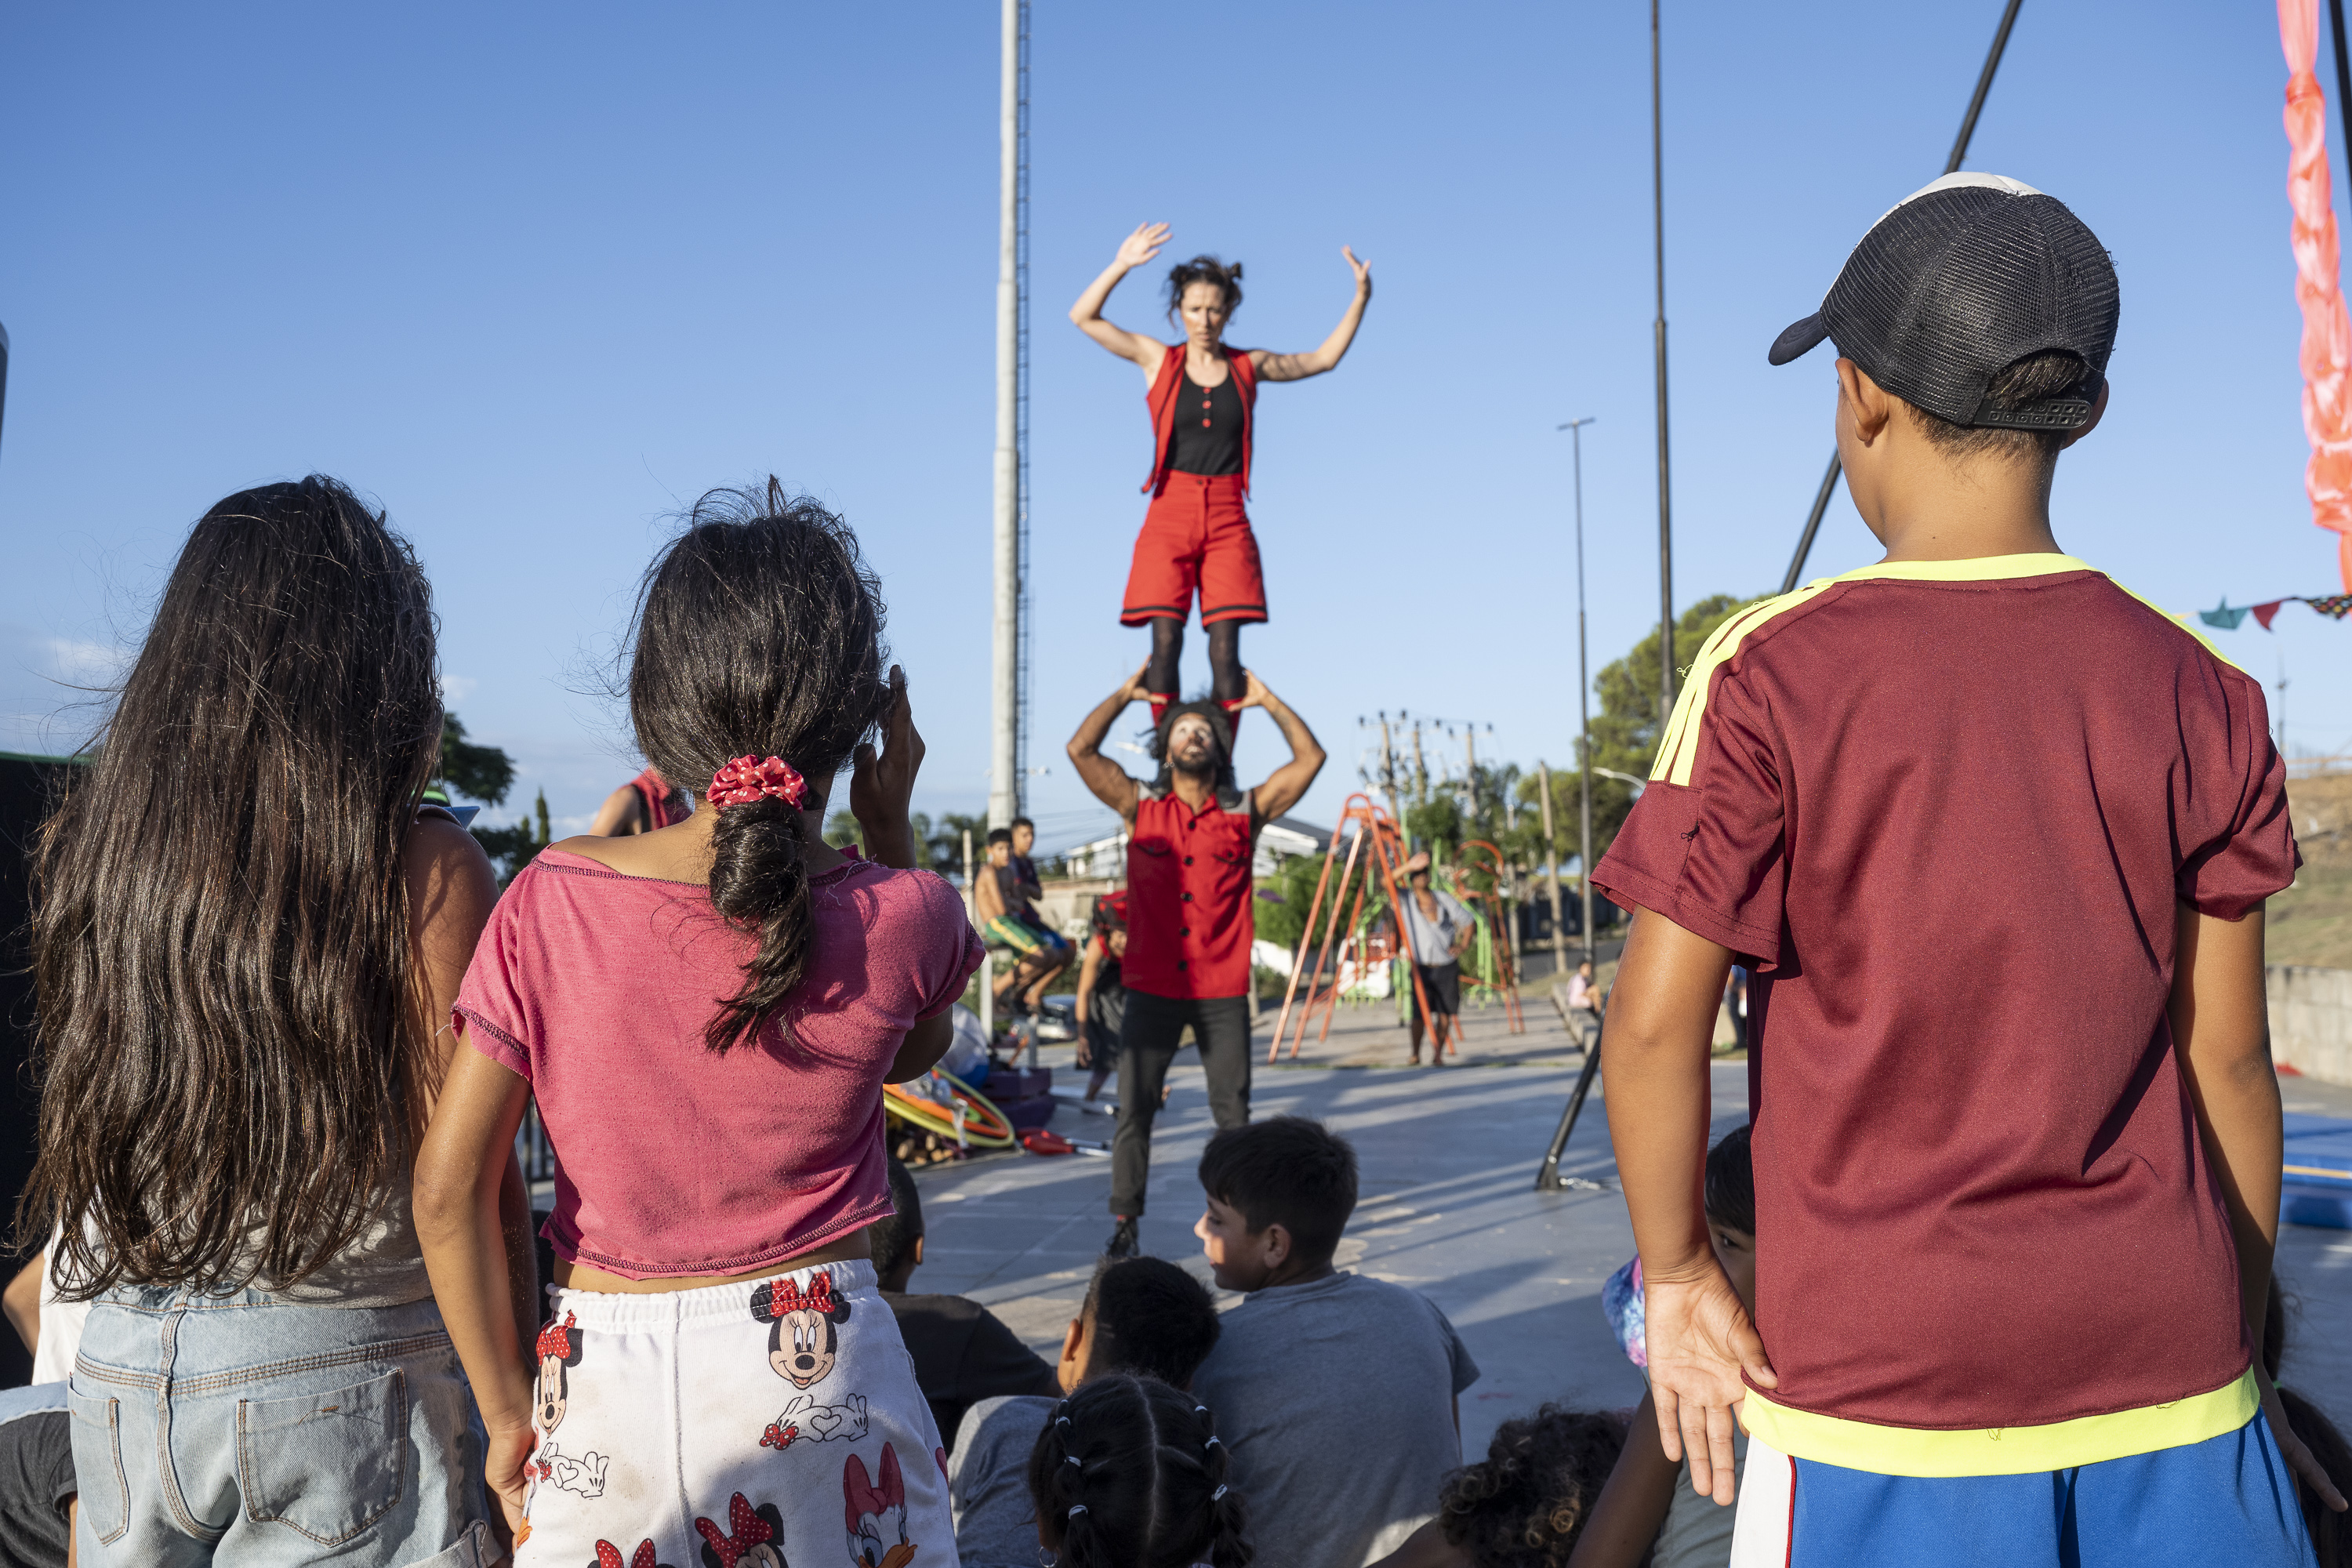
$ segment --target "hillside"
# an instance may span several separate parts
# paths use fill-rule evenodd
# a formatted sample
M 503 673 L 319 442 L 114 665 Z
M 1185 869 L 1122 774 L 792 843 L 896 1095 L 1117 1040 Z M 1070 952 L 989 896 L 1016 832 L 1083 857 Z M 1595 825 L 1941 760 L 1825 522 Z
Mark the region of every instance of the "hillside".
M 2267 952 L 2270 963 L 2352 969 L 2352 773 L 2343 773 L 2290 782 L 2288 791 L 2294 828 L 2305 862 L 2293 889 L 2272 899 L 2268 907 Z

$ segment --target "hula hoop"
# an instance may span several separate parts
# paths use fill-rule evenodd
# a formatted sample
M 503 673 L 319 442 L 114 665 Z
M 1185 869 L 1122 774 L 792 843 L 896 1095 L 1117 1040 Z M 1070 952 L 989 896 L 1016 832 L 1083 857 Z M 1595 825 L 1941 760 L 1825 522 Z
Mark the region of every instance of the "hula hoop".
M 980 1147 L 994 1149 L 1013 1147 L 1014 1131 L 1003 1112 L 977 1090 L 945 1070 L 934 1068 L 929 1075 L 946 1083 L 965 1114 L 961 1131 L 953 1115 L 938 1102 L 914 1093 L 902 1085 L 884 1085 L 885 1109 L 889 1114 L 919 1129 Z

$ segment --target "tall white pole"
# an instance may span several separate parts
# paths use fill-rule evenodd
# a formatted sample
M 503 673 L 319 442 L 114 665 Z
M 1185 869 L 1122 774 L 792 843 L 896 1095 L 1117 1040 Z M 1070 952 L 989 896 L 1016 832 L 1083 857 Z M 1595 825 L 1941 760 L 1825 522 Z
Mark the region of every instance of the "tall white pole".
M 997 384 L 993 508 L 993 601 L 991 777 L 988 819 L 991 828 L 1006 827 L 1020 810 L 1020 596 L 1022 566 L 1020 546 L 1017 406 L 1019 390 L 1017 264 L 1019 59 L 1022 0 L 1003 0 L 1001 81 L 1000 256 L 997 292 Z

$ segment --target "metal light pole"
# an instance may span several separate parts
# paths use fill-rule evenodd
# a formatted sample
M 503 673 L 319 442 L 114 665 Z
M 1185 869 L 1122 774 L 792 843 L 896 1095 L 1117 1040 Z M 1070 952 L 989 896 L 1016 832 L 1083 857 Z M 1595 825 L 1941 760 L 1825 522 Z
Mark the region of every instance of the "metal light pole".
M 1594 959 L 1593 907 L 1590 879 L 1591 868 L 1591 768 L 1589 721 L 1589 672 L 1587 667 L 1584 555 L 1582 540 L 1580 464 L 1580 429 L 1597 419 L 1589 416 L 1558 426 L 1571 433 L 1574 465 L 1574 500 L 1579 615 L 1580 816 L 1580 870 L 1583 956 L 1588 963 Z
M 1658 722 L 1661 745 L 1675 701 L 1675 668 L 1674 645 L 1668 406 L 1667 340 L 1663 216 L 1663 160 L 1659 0 L 1652 0 L 1654 166 L 1654 218 L 1656 285 L 1656 315 L 1654 327 L 1658 479 L 1661 627 L 1660 631 L 1661 679 Z
M 1979 115 L 1988 96 L 2022 1 L 2009 0 L 1943 173 L 1956 173 L 1964 160 Z M 1843 471 L 1840 456 L 1833 450 L 1780 592 L 1786 594 L 1795 590 Z M 2331 0 L 2337 5 L 2339 84 L 2343 79 L 2344 61 L 2339 0 Z M 2347 110 L 2347 130 L 2352 130 L 2352 110 Z
M 1002 16 L 999 274 L 997 288 L 997 384 L 993 490 L 993 621 L 992 648 L 992 747 L 988 820 L 992 828 L 1007 826 L 1020 812 L 1022 790 L 1021 725 L 1022 496 L 1020 439 L 1022 293 L 1020 273 L 1023 79 L 1022 58 L 1026 31 L 1027 0 L 1003 0 Z

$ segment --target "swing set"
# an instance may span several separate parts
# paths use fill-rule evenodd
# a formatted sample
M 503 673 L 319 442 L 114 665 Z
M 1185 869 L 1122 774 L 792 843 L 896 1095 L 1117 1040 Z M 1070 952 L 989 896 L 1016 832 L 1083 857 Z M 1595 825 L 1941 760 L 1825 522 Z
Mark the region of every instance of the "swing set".
M 1349 796 L 1302 927 L 1266 1063 L 1277 1061 L 1286 1034 L 1290 1036 L 1289 1058 L 1296 1060 L 1309 1026 L 1320 1013 L 1318 1044 L 1327 1038 L 1340 994 L 1379 965 L 1401 960 L 1423 1017 L 1430 1009 L 1406 923 L 1400 918 L 1390 922 L 1394 938 L 1364 931 L 1367 900 L 1377 915 L 1383 896 L 1390 911 L 1402 910 L 1401 876 L 1406 854 L 1403 834 L 1384 808 L 1363 793 Z M 1478 973 L 1468 978 L 1503 998 L 1510 1034 L 1525 1033 L 1499 892 L 1503 858 L 1497 847 L 1480 839 L 1466 842 L 1453 872 L 1458 896 L 1480 918 Z M 1483 891 L 1470 887 L 1467 877 L 1480 871 L 1489 872 L 1493 886 Z M 1441 1048 L 1447 1054 L 1459 1057 L 1458 1026 Z M 1343 837 L 1350 845 L 1343 864 L 1335 848 Z

